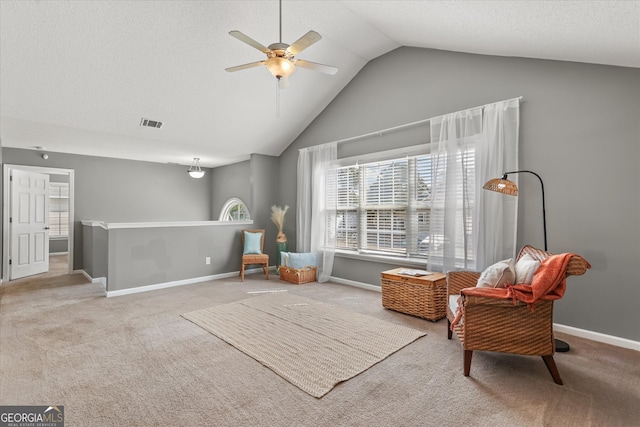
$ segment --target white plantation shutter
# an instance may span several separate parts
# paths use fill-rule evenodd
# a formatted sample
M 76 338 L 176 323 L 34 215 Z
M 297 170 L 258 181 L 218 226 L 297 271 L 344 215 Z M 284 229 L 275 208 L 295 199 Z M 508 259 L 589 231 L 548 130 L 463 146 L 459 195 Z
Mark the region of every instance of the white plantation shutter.
M 69 187 L 68 183 L 58 183 L 52 182 L 49 187 L 49 222 L 50 230 L 49 234 L 51 238 L 62 237 L 68 237 L 69 233 L 68 225 L 69 217 Z
M 336 247 L 341 249 L 356 250 L 358 247 L 358 211 L 360 192 L 359 171 L 357 166 L 350 166 L 346 167 L 338 168 L 336 175 L 337 185 L 337 206 L 336 213 L 337 217 L 336 226 Z
M 411 255 L 426 256 L 428 251 L 430 223 L 431 181 L 432 173 L 431 157 L 429 155 L 417 156 L 414 162 L 409 164 L 413 166 L 410 175 L 414 181 L 410 186 L 415 191 L 410 200 L 412 203 L 411 215 L 413 219 L 409 223 L 413 228 L 411 232 L 415 244 L 408 247 Z
M 373 253 L 398 256 L 425 257 L 428 249 L 428 232 L 430 213 L 430 197 L 431 163 L 429 155 L 421 155 L 337 168 L 337 229 L 336 248 L 363 253 Z
M 365 216 L 360 220 L 365 226 L 364 239 L 362 246 L 364 250 L 398 253 L 406 253 L 406 225 L 408 206 L 408 189 L 409 185 L 407 173 L 408 165 L 407 159 L 401 159 L 368 164 L 363 166 L 364 178 L 364 205 L 361 210 L 361 215 Z

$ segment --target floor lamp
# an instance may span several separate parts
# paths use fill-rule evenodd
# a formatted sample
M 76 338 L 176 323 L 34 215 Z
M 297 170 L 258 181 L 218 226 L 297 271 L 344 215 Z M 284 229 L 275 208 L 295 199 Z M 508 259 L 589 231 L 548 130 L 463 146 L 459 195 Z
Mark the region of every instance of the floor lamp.
M 509 195 L 518 196 L 518 187 L 515 182 L 508 180 L 507 178 L 509 174 L 528 173 L 535 175 L 538 179 L 540 183 L 542 192 L 542 205 L 543 219 L 544 241 L 544 250 L 547 251 L 547 238 L 546 217 L 545 198 L 544 185 L 540 176 L 534 172 L 526 170 L 514 171 L 504 173 L 500 179 L 496 178 L 490 180 L 482 187 L 485 189 Z M 555 339 L 555 350 L 558 352 L 566 352 L 570 350 L 569 344 L 559 339 Z

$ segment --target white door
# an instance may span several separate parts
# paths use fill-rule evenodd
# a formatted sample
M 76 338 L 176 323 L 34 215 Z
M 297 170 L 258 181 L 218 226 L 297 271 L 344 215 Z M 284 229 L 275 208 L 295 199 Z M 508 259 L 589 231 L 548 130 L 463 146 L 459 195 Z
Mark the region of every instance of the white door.
M 45 272 L 49 271 L 49 175 L 13 169 L 11 173 L 10 242 L 10 280 Z

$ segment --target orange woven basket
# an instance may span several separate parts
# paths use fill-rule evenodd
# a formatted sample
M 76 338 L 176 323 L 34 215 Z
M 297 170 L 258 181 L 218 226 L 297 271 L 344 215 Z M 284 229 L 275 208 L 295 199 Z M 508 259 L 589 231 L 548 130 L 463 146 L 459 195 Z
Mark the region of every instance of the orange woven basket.
M 316 281 L 316 276 L 317 268 L 309 266 L 300 269 L 290 268 L 292 267 L 279 266 L 280 279 L 294 284 L 302 284 Z

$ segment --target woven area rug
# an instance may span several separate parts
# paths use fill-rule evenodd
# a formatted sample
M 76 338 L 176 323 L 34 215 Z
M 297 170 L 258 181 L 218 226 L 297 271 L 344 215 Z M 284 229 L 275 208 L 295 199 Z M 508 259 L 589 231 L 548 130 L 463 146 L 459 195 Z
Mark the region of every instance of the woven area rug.
M 286 293 L 279 293 L 253 297 L 232 303 L 220 305 L 187 313 L 182 316 L 220 338 L 258 361 L 291 383 L 312 396 L 320 398 L 330 391 L 334 386 L 355 376 L 427 333 L 357 313 L 329 304 Z

